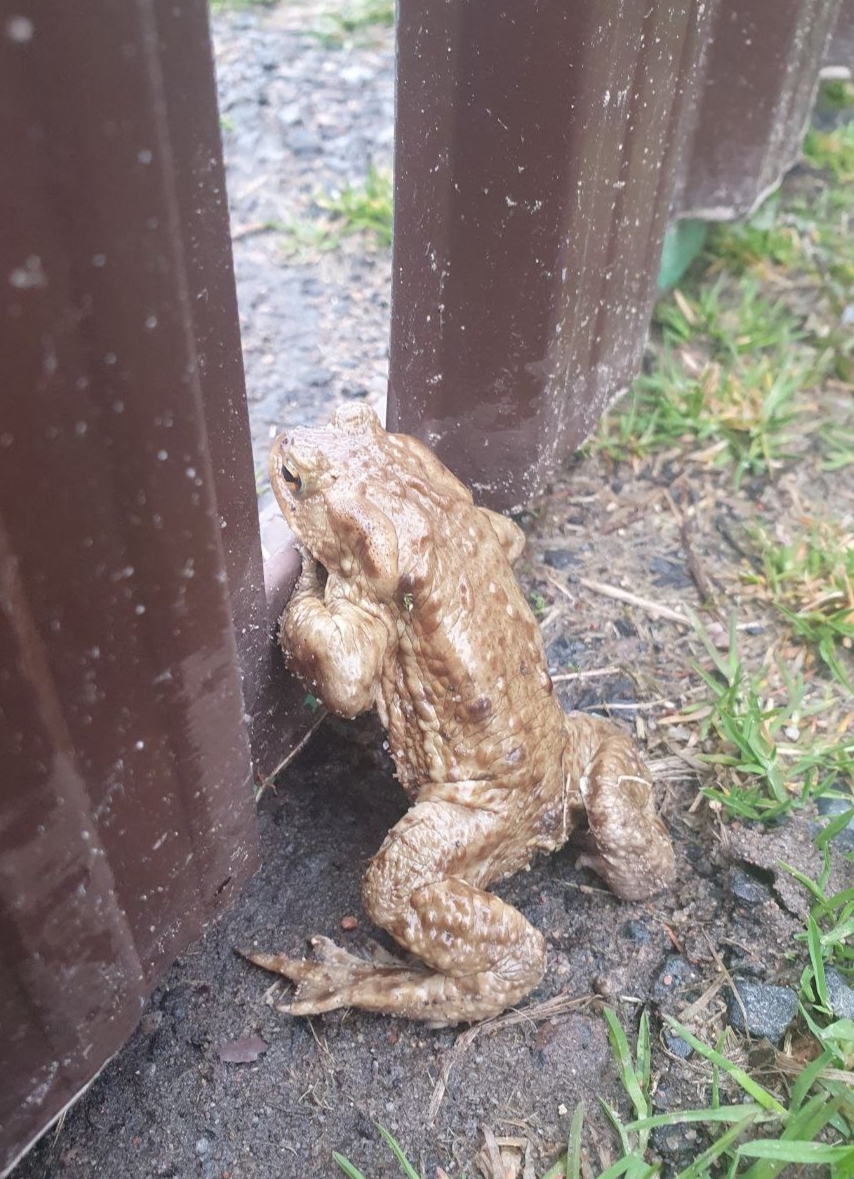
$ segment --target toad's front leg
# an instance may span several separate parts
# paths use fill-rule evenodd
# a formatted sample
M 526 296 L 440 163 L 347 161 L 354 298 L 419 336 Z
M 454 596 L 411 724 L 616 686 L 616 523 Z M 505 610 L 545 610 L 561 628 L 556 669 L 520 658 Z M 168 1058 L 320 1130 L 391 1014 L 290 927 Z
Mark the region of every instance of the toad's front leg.
M 374 704 L 388 638 L 386 628 L 380 620 L 346 599 L 337 599 L 328 604 L 318 580 L 316 562 L 304 551 L 302 573 L 281 620 L 280 640 L 288 666 L 331 712 L 350 718 L 371 708 Z
M 364 904 L 371 918 L 424 963 L 424 967 L 369 962 L 344 952 L 325 939 L 316 939 L 321 961 L 296 961 L 280 955 L 247 954 L 253 962 L 299 982 L 296 999 L 287 1010 L 294 1015 L 311 1015 L 346 1006 L 428 1021 L 435 1026 L 478 1020 L 498 1013 L 517 1002 L 541 980 L 545 969 L 544 937 L 516 909 L 479 887 L 489 876 L 488 863 L 501 861 L 501 842 L 509 836 L 497 816 L 442 800 L 420 801 L 390 832 L 366 873 L 363 888 Z

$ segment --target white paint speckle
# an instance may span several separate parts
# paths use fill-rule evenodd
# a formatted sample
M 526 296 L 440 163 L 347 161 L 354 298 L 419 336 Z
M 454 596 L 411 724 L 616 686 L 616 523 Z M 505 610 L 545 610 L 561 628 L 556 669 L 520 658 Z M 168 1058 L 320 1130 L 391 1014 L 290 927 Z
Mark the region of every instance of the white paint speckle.
M 28 43 L 32 39 L 34 32 L 34 24 L 28 17 L 21 15 L 13 15 L 8 20 L 6 26 L 6 33 L 8 38 L 15 43 L 20 44 Z
M 161 461 L 165 461 L 168 457 L 168 450 L 162 449 L 157 452 L 157 458 Z
M 139 162 L 145 165 L 150 164 L 153 158 L 153 152 L 149 149 L 145 148 L 140 150 L 138 153 L 138 158 Z
M 23 266 L 11 271 L 9 275 L 9 283 L 13 288 L 21 290 L 35 289 L 47 286 L 47 280 L 42 267 L 41 258 L 37 255 L 29 255 Z

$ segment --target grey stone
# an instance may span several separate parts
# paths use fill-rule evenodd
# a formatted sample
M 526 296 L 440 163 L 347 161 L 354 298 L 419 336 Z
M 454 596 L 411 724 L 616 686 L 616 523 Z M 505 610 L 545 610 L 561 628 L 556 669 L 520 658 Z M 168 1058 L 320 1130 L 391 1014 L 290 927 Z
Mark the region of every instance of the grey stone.
M 732 895 L 745 904 L 752 905 L 764 904 L 769 898 L 768 889 L 759 881 L 738 867 L 732 867 L 729 876 L 729 884 Z
M 549 549 L 544 551 L 543 556 L 545 562 L 553 568 L 562 570 L 579 563 L 579 557 L 569 549 Z
M 668 956 L 653 986 L 652 997 L 655 1002 L 667 1006 L 671 998 L 678 993 L 683 998 L 685 989 L 698 981 L 698 975 L 689 962 L 681 956 L 673 954 Z
M 825 967 L 825 975 L 828 994 L 834 1016 L 838 1019 L 854 1019 L 854 988 L 848 985 L 843 976 L 834 967 Z
M 278 120 L 281 125 L 289 128 L 302 122 L 302 109 L 299 103 L 291 103 L 279 108 L 277 115 Z
M 651 942 L 651 934 L 648 928 L 642 921 L 635 919 L 628 919 L 620 928 L 620 933 L 636 944 L 645 944 Z
M 656 1127 L 652 1133 L 652 1141 L 656 1151 L 664 1157 L 670 1157 L 684 1160 L 696 1158 L 701 1152 L 706 1142 L 704 1131 L 698 1127 L 688 1124 L 678 1123 L 674 1125 Z
M 797 1013 L 798 1005 L 796 992 L 789 987 L 759 983 L 753 983 L 742 980 L 734 980 L 741 1002 L 731 992 L 729 1002 L 729 1019 L 732 1027 L 741 1032 L 746 1032 L 755 1037 L 764 1037 L 774 1044 L 779 1042 Z
M 352 65 L 344 68 L 339 71 L 339 79 L 349 85 L 360 85 L 370 81 L 374 78 L 375 72 L 367 67 L 356 65 Z
M 674 1055 L 682 1059 L 688 1059 L 691 1055 L 693 1050 L 689 1044 L 681 1037 L 675 1033 L 665 1029 L 663 1032 L 663 1041 L 666 1048 Z

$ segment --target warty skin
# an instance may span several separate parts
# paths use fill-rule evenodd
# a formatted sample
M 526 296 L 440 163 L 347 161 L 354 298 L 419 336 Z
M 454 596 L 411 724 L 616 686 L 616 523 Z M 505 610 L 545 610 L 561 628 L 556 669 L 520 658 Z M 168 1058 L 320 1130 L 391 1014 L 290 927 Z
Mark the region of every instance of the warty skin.
M 372 410 L 361 405 L 340 409 L 326 428 L 298 428 L 279 436 L 271 452 L 270 475 L 277 502 L 300 543 L 304 568 L 281 622 L 281 643 L 289 666 L 329 710 L 347 718 L 376 707 L 410 810 L 390 832 L 365 873 L 362 898 L 368 915 L 424 966 L 360 959 L 323 938 L 314 938 L 317 961 L 294 960 L 280 954 L 247 953 L 252 961 L 299 983 L 289 1013 L 306 1016 L 345 1006 L 421 1019 L 439 1026 L 489 1017 L 516 1003 L 542 979 L 546 962 L 545 939 L 521 914 L 486 888 L 527 866 L 535 853 L 560 848 L 574 828 L 588 828 L 594 849 L 578 861 L 600 873 L 618 896 L 632 900 L 650 896 L 670 883 L 674 868 L 672 847 L 654 808 L 650 776 L 629 736 L 610 722 L 580 714 L 565 715 L 552 691 L 541 633 L 510 567 L 524 547 L 524 534 L 510 519 L 474 505 L 471 493 L 417 439 L 385 432 Z

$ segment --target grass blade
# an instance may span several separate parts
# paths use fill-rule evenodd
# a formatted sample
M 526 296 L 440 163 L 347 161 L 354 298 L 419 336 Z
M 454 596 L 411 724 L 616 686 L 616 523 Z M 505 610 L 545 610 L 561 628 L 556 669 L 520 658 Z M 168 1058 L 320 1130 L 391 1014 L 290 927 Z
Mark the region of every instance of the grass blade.
M 793 1111 L 799 1110 L 820 1072 L 833 1060 L 833 1055 L 829 1050 L 825 1050 L 821 1055 L 811 1062 L 800 1072 L 793 1085 L 791 1093 L 790 1108 Z
M 824 966 L 823 954 L 821 942 L 821 932 L 815 919 L 810 915 L 807 919 L 807 941 L 817 994 L 822 1006 L 827 1010 L 831 1010 L 831 1004 L 827 988 Z
M 732 1126 L 718 1139 L 695 1159 L 689 1166 L 678 1173 L 676 1179 L 706 1179 L 709 1165 L 725 1153 L 741 1134 L 747 1129 L 754 1119 L 754 1115 L 750 1114 Z
M 401 1147 L 391 1133 L 382 1125 L 378 1125 L 378 1130 L 394 1155 L 406 1179 L 420 1179 L 420 1177 L 413 1167 L 404 1153 Z
M 584 1114 L 584 1104 L 581 1100 L 574 1111 L 570 1129 L 566 1160 L 565 1179 L 580 1179 L 581 1173 L 581 1155 L 582 1133 Z
M 596 1179 L 617 1179 L 621 1176 L 626 1176 L 626 1179 L 648 1179 L 652 1176 L 658 1174 L 659 1169 L 658 1165 L 645 1164 L 637 1155 L 628 1155 L 613 1164 L 600 1174 Z
M 850 824 L 854 819 L 854 807 L 843 813 L 836 816 L 825 824 L 820 834 L 815 837 L 814 841 L 817 847 L 821 850 L 838 834 Z
M 746 1103 L 737 1105 L 723 1106 L 716 1108 L 678 1110 L 638 1120 L 626 1125 L 627 1132 L 685 1123 L 724 1123 L 741 1121 L 748 1113 L 757 1118 L 763 1111 L 763 1107 L 758 1103 Z
M 618 1114 L 603 1097 L 598 1097 L 599 1103 L 618 1136 L 620 1140 L 622 1150 L 624 1154 L 630 1154 L 632 1149 L 625 1129 Z
M 767 1090 L 756 1082 L 742 1069 L 735 1065 L 725 1057 L 699 1040 L 687 1029 L 671 1016 L 664 1015 L 665 1022 L 698 1053 L 725 1071 L 748 1094 L 765 1109 L 785 1117 L 787 1112 L 780 1102 Z
M 854 1147 L 842 1145 L 829 1145 L 825 1143 L 807 1142 L 796 1142 L 766 1139 L 757 1139 L 738 1147 L 737 1152 L 739 1157 L 766 1159 L 778 1161 L 786 1164 L 793 1163 L 819 1164 L 839 1162 L 845 1159 L 851 1159 L 854 1163 Z
M 796 880 L 811 893 L 820 904 L 826 904 L 828 899 L 816 883 L 809 877 L 795 868 L 781 860 L 779 865 L 785 870 Z
M 641 1088 L 624 1031 L 613 1009 L 605 1007 L 603 1013 L 608 1025 L 609 1040 L 620 1071 L 622 1082 L 638 1116 L 645 1117 L 650 1113 L 648 1098 Z
M 349 1179 L 366 1179 L 361 1171 L 344 1156 L 337 1152 L 333 1152 L 333 1158 L 337 1165 Z

